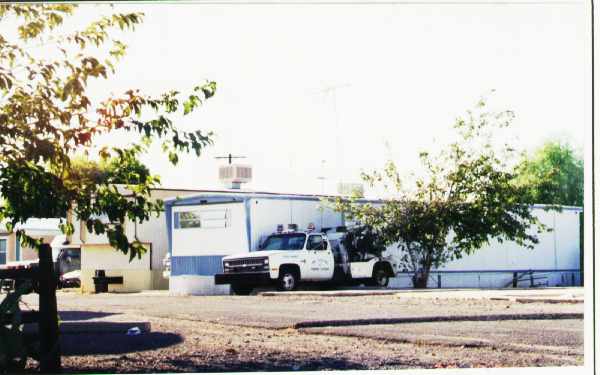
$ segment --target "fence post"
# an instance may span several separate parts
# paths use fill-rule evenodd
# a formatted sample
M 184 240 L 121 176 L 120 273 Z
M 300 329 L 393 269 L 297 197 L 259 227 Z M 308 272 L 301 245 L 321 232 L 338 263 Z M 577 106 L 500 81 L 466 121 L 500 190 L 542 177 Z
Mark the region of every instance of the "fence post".
M 58 320 L 56 294 L 56 277 L 53 263 L 51 246 L 48 244 L 42 244 L 39 250 L 39 324 L 40 346 L 40 370 L 44 373 L 58 373 L 61 369 L 61 364 L 58 335 Z
M 530 287 L 533 287 L 534 285 L 534 276 L 532 271 L 530 271 Z
M 437 277 L 437 287 L 440 288 L 441 288 L 441 274 L 438 274 Z
M 513 274 L 512 287 L 515 288 L 517 287 L 518 278 L 518 274 L 517 272 L 513 272 Z

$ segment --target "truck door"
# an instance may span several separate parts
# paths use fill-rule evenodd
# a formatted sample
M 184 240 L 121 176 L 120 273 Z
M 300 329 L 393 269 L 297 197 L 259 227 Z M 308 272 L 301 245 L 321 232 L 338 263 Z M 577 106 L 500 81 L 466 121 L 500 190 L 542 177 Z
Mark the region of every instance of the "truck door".
M 330 280 L 333 276 L 334 264 L 332 250 L 327 248 L 327 242 L 323 236 L 319 234 L 309 236 L 306 247 L 307 249 L 307 260 L 308 270 L 307 279 L 314 280 Z

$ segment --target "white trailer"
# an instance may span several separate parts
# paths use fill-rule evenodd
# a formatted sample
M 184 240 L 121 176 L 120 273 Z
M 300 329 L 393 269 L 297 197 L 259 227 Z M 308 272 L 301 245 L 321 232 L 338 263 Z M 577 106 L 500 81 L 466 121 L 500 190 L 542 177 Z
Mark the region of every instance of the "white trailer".
M 315 223 L 315 231 L 344 225 L 343 215 L 330 209 L 322 207 L 321 196 L 248 192 L 237 190 L 200 193 L 180 199 L 165 199 L 165 208 L 168 231 L 170 266 L 169 290 L 175 294 L 227 294 L 231 291 L 228 285 L 214 285 L 214 275 L 222 271 L 222 258 L 229 255 L 256 251 L 265 238 L 274 232 L 278 225 L 296 224 L 300 228 L 305 228 L 311 223 Z
M 233 189 L 224 191 L 207 191 L 182 198 L 165 200 L 169 255 L 171 264 L 169 286 L 170 291 L 175 294 L 227 294 L 231 291 L 228 285 L 215 285 L 214 275 L 223 271 L 222 263 L 223 257 L 235 254 L 256 251 L 265 238 L 276 230 L 277 225 L 297 224 L 299 228 L 307 228 L 309 223 L 315 223 L 315 232 L 326 232 L 327 228 L 347 225 L 342 214 L 321 207 L 321 196 L 248 192 Z M 519 275 L 518 286 L 530 286 L 532 279 L 525 274 L 530 269 L 537 275 L 533 278 L 536 285 L 544 282 L 549 286 L 580 284 L 579 214 L 582 210 L 577 207 L 564 207 L 562 212 L 547 211 L 544 206 L 532 206 L 535 215 L 554 230 L 540 236 L 540 243 L 532 250 L 528 250 L 512 242 L 499 243 L 493 239 L 489 245 L 462 259 L 451 263 L 431 274 L 430 287 L 509 287 L 515 272 Z M 398 272 L 390 281 L 390 287 L 411 287 L 409 273 Z M 364 201 L 376 204 L 382 202 L 377 200 Z
M 582 286 L 582 272 L 583 257 L 580 240 L 583 229 L 580 222 L 580 216 L 583 211 L 581 207 L 563 206 L 561 211 L 551 210 L 545 205 L 531 205 L 532 214 L 551 230 L 537 235 L 539 241 L 533 249 L 528 249 L 512 241 L 499 241 L 493 238 L 489 244 L 479 249 L 472 254 L 450 262 L 442 267 L 431 271 L 428 286 L 434 288 L 496 288 L 513 287 L 560 286 Z M 390 280 L 390 286 L 397 288 L 412 288 L 411 272 L 399 272 L 396 278 Z M 535 228 L 530 228 L 531 233 L 535 233 Z

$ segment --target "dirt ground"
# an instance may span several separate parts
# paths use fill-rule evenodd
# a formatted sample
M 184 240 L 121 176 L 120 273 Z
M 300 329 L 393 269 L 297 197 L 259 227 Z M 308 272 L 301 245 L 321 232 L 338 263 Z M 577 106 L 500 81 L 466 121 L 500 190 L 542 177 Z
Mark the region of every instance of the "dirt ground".
M 256 371 L 492 367 L 567 366 L 583 365 L 583 303 L 521 303 L 503 300 L 444 298 L 404 298 L 394 295 L 339 297 L 317 296 L 283 296 L 275 297 L 253 296 L 177 297 L 158 293 L 85 295 L 61 292 L 57 298 L 62 322 L 92 322 L 96 324 L 121 322 L 134 327 L 136 323 L 149 322 L 152 330 L 136 336 L 127 336 L 125 332 L 64 334 L 61 338 L 64 371 L 69 373 L 102 372 L 114 373 Z M 35 300 L 26 300 L 27 305 L 35 308 Z

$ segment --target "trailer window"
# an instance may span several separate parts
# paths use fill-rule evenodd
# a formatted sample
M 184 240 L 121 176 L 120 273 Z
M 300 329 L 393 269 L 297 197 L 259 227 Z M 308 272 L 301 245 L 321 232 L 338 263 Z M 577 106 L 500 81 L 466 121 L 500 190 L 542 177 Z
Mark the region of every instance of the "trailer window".
M 294 234 L 289 234 L 273 235 L 268 237 L 263 244 L 262 250 L 299 250 L 303 249 L 306 235 L 301 233 Z
M 201 221 L 200 216 L 197 212 L 191 211 L 184 211 L 180 212 L 175 212 L 175 228 L 179 229 L 188 228 L 201 228 Z
M 205 210 L 182 211 L 174 213 L 174 229 L 199 228 L 207 229 L 212 228 L 225 228 L 229 226 L 229 213 L 227 209 L 211 209 Z

